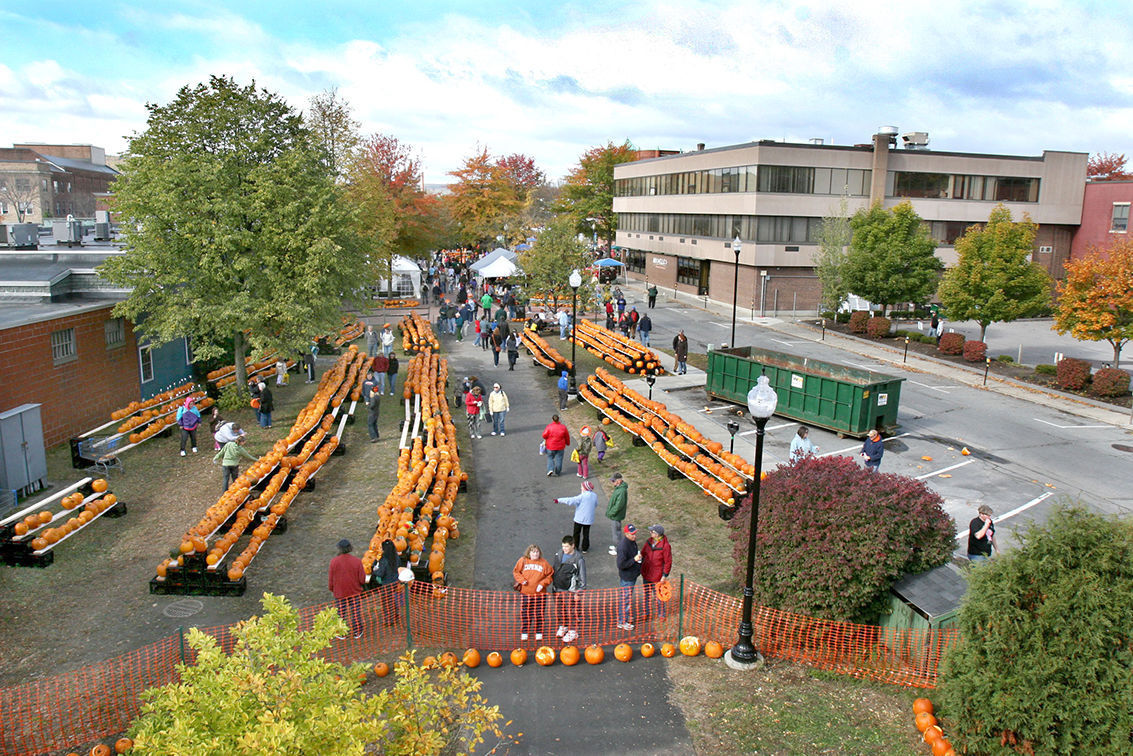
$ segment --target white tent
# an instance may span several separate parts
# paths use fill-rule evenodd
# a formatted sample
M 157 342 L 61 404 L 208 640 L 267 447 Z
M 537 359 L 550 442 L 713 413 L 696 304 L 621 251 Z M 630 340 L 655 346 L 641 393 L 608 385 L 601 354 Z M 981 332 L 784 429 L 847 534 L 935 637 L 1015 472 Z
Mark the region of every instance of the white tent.
M 516 253 L 502 247 L 495 249 L 470 266 L 471 270 L 479 274 L 487 266 L 500 259 L 504 259 L 510 262 L 514 262 L 518 256 Z
M 392 263 L 392 282 L 384 276 L 379 280 L 377 290 L 383 293 L 388 292 L 397 296 L 408 298 L 416 298 L 420 292 L 422 273 L 421 269 L 417 263 L 407 258 L 400 256 L 394 256 Z
M 479 275 L 485 279 L 505 278 L 516 274 L 518 270 L 517 266 L 509 260 L 503 257 L 500 257 L 478 271 Z

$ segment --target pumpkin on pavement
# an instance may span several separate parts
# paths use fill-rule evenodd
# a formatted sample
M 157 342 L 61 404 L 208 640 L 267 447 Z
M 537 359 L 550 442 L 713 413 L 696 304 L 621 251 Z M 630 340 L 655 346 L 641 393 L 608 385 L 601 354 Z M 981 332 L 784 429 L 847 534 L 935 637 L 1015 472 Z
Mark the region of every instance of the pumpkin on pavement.
M 541 666 L 548 666 L 554 663 L 556 655 L 553 649 L 548 646 L 540 646 L 535 653 L 535 661 Z
M 605 653 L 601 646 L 592 644 L 586 648 L 584 656 L 587 663 L 594 665 L 602 663 L 605 657 Z
M 576 646 L 565 646 L 560 651 L 559 656 L 562 663 L 567 666 L 575 666 L 579 661 L 581 656 L 579 650 Z

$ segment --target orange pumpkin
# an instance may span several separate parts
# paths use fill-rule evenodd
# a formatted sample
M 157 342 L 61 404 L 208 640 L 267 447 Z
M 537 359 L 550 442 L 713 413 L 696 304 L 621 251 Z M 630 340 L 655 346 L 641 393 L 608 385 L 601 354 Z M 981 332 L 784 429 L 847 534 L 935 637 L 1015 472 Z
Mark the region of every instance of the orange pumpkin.
M 594 644 L 589 645 L 584 652 L 584 657 L 588 664 L 596 665 L 602 663 L 605 657 L 605 653 L 601 646 Z
M 578 648 L 574 646 L 565 646 L 560 651 L 559 656 L 562 663 L 567 666 L 574 666 L 579 662 L 581 655 Z
M 535 661 L 541 666 L 548 666 L 554 663 L 556 655 L 553 649 L 548 646 L 540 646 L 535 653 Z
M 662 644 L 660 651 L 662 656 L 666 658 L 671 658 L 675 656 L 677 652 L 676 646 L 670 642 L 666 642 Z
M 464 653 L 462 660 L 462 664 L 467 667 L 472 668 L 477 668 L 481 662 L 481 656 L 478 650 L 471 648 Z
M 439 660 L 440 665 L 449 668 L 453 668 L 459 665 L 459 661 L 454 652 L 448 651 L 442 653 Z
M 389 674 L 390 670 L 388 663 L 384 662 L 379 662 L 374 665 L 373 670 L 376 676 L 380 678 L 386 677 Z
M 652 643 L 646 642 L 641 645 L 640 652 L 642 657 L 647 658 L 651 658 L 657 652 L 655 647 Z
M 658 601 L 667 602 L 672 599 L 672 584 L 667 580 L 662 580 L 656 585 L 655 594 Z
M 681 639 L 679 643 L 679 649 L 683 655 L 692 657 L 698 655 L 701 649 L 701 645 L 698 637 L 692 635 L 688 635 Z
M 946 756 L 950 751 L 954 751 L 951 742 L 942 737 L 934 741 L 933 741 L 931 745 L 933 756 Z
M 90 756 L 111 756 L 112 751 L 109 745 L 99 743 L 90 749 Z
M 930 699 L 921 697 L 923 698 L 917 698 L 913 703 L 913 709 L 914 715 L 924 713 L 933 714 L 934 708 Z
M 488 654 L 487 660 L 488 667 L 497 668 L 503 665 L 503 657 L 499 652 L 493 651 Z
M 927 728 L 936 723 L 935 717 L 930 713 L 926 711 L 922 711 L 915 715 L 915 726 L 919 732 L 924 733 Z
M 937 724 L 933 724 L 924 730 L 923 737 L 925 743 L 932 744 L 938 740 L 943 739 L 942 729 Z
M 115 743 L 114 749 L 117 754 L 124 754 L 133 748 L 134 744 L 133 740 L 127 737 L 123 737 L 118 739 Z
M 617 660 L 623 662 L 627 662 L 631 660 L 633 655 L 632 647 L 627 643 L 619 643 L 615 648 L 614 655 Z
M 101 493 L 106 491 L 108 487 L 108 482 L 104 479 L 96 479 L 90 484 L 94 492 Z
M 723 656 L 724 650 L 721 644 L 717 641 L 711 640 L 706 643 L 704 647 L 704 654 L 710 658 L 717 659 Z
M 510 655 L 510 661 L 515 666 L 521 666 L 525 664 L 527 660 L 527 650 L 520 648 L 515 648 Z

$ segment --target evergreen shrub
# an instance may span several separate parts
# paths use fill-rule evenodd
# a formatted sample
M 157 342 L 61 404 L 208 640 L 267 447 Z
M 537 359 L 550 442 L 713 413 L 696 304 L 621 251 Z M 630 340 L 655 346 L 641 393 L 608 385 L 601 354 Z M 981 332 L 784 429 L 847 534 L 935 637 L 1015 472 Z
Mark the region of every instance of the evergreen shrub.
M 1103 368 L 1093 375 L 1091 386 L 1091 391 L 1098 396 L 1109 397 L 1123 396 L 1129 392 L 1130 380 L 1130 374 L 1126 371 L 1114 368 Z
M 1007 363 L 1014 363 L 1014 358 L 1006 354 L 1002 354 L 995 357 L 996 361 Z
M 1057 369 L 1055 365 L 1049 364 L 1037 364 L 1035 367 L 1035 373 L 1042 375 L 1057 375 Z
M 938 347 L 939 351 L 945 354 L 956 355 L 962 355 L 965 338 L 962 334 L 951 332 L 942 334 L 938 343 Z
M 1089 361 L 1073 358 L 1064 358 L 1057 363 L 1056 380 L 1057 385 L 1061 388 L 1072 390 L 1081 390 L 1087 387 L 1090 380 L 1090 365 Z
M 962 350 L 963 357 L 966 361 L 973 362 L 983 362 L 986 358 L 986 352 L 987 346 L 985 342 L 974 340 L 968 340 L 963 343 Z

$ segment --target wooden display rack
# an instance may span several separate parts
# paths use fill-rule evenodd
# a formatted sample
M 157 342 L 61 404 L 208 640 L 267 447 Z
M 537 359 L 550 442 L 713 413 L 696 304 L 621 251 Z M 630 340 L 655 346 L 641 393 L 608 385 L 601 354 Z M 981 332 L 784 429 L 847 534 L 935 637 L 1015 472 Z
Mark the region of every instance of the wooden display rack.
M 83 504 L 56 512 L 50 521 L 40 524 L 23 535 L 15 534 L 15 526 L 28 515 L 41 510 L 76 491 L 82 491 L 85 503 L 112 493 L 108 490 L 100 493 L 94 492 L 91 486 L 94 478 L 86 477 L 0 520 L 0 556 L 5 564 L 16 566 L 46 567 L 54 562 L 54 549 L 70 538 L 80 533 L 104 515 L 114 518 L 127 514 L 127 506 L 121 500 L 101 512 L 94 514 L 91 519 L 55 542 L 35 551 L 31 546 L 37 533 L 48 528 L 57 521 L 70 518 L 80 511 Z

